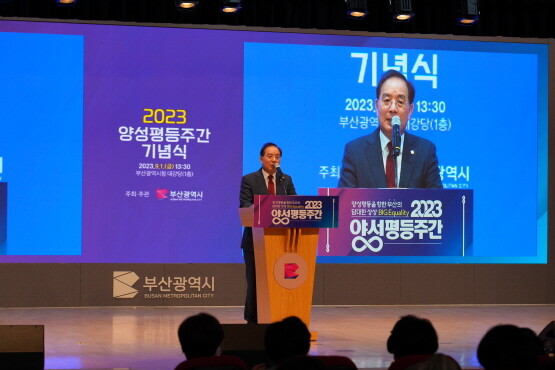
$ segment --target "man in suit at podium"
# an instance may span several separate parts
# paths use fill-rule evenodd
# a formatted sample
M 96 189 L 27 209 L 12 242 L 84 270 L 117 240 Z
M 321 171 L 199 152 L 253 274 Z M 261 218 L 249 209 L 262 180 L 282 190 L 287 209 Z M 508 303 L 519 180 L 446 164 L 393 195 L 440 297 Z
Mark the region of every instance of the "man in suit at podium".
M 345 147 L 338 187 L 361 188 L 386 188 L 390 187 L 411 188 L 442 188 L 435 145 L 427 140 L 404 131 L 414 108 L 415 88 L 400 71 L 388 70 L 382 77 L 376 89 L 376 108 L 380 127 L 372 133 L 349 142 Z M 394 175 L 393 164 L 394 159 L 390 143 L 392 139 L 392 122 L 394 117 L 399 117 L 401 138 L 399 159 L 397 161 L 397 180 Z
M 297 195 L 291 177 L 282 173 L 279 167 L 282 155 L 282 151 L 275 143 L 267 143 L 262 146 L 259 159 L 262 166 L 258 171 L 248 174 L 242 177 L 240 193 L 240 207 L 250 207 L 254 202 L 254 195 Z M 256 279 L 254 250 L 252 228 L 245 226 L 241 246 L 243 250 L 246 271 L 247 291 L 245 304 L 244 317 L 248 323 L 257 323 Z

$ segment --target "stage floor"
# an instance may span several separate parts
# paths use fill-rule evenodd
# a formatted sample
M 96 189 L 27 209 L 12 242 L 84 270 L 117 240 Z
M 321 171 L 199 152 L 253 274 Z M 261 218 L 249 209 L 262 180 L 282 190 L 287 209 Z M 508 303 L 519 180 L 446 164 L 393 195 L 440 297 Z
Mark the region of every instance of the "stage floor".
M 180 350 L 176 332 L 181 321 L 188 316 L 201 312 L 211 313 L 223 323 L 242 323 L 242 307 L 91 307 L 85 308 L 0 308 L 0 325 L 24 325 L 39 324 L 45 326 L 45 345 L 46 369 L 113 369 L 154 370 L 173 369 L 184 357 Z M 322 355 L 342 355 L 350 357 L 360 369 L 382 369 L 388 367 L 392 359 L 385 347 L 391 329 L 400 316 L 411 314 L 430 319 L 437 330 L 440 342 L 439 352 L 451 355 L 465 368 L 480 368 L 475 353 L 478 342 L 487 330 L 494 325 L 508 323 L 531 328 L 538 334 L 547 324 L 555 319 L 555 305 L 457 305 L 449 306 L 313 306 L 310 330 L 318 332 L 318 340 L 312 343 L 310 353 Z

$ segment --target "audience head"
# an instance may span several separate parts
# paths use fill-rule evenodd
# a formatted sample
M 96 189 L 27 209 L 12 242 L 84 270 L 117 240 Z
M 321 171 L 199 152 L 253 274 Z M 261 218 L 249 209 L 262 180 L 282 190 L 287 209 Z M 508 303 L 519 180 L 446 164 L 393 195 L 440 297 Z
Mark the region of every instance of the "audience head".
M 429 320 L 410 315 L 402 317 L 394 326 L 387 341 L 387 350 L 394 355 L 394 359 L 409 355 L 424 354 L 434 354 L 438 348 L 438 336 L 433 326 Z
M 278 364 L 285 359 L 298 356 L 304 356 L 308 354 L 310 347 L 310 333 L 306 325 L 298 317 L 292 316 L 271 324 L 267 327 L 265 335 L 265 349 L 270 359 L 274 364 Z
M 214 316 L 206 313 L 201 313 L 189 317 L 182 322 L 178 329 L 178 336 L 183 352 L 188 360 L 193 358 L 219 355 L 224 335 L 222 326 Z
M 480 363 L 485 370 L 527 370 L 535 368 L 538 358 L 538 344 L 529 329 L 525 329 L 512 325 L 499 325 L 490 329 L 484 336 L 480 342 L 477 349 L 477 356 Z

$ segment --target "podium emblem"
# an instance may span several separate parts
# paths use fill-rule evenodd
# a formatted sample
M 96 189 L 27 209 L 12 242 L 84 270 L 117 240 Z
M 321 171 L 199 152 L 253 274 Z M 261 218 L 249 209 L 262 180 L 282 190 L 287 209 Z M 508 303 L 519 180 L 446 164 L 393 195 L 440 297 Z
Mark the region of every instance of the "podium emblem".
M 287 253 L 278 258 L 274 266 L 274 277 L 277 283 L 284 288 L 289 289 L 295 289 L 302 285 L 306 281 L 308 274 L 308 269 L 307 262 L 299 255 L 295 253 Z

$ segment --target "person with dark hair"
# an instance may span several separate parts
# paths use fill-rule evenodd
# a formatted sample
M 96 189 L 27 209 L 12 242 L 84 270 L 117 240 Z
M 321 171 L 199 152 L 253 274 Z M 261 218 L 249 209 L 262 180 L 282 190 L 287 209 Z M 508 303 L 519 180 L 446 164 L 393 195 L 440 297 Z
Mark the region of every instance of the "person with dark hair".
M 182 350 L 187 359 L 210 356 L 218 356 L 221 352 L 221 344 L 223 341 L 224 335 L 222 326 L 214 316 L 206 313 L 201 313 L 189 317 L 182 322 L 178 329 L 178 336 Z
M 306 356 L 310 348 L 310 333 L 305 323 L 299 318 L 295 316 L 290 316 L 281 321 L 270 324 L 266 329 L 264 346 L 270 360 L 274 366 L 283 362 L 284 360 L 299 356 Z
M 240 207 L 250 207 L 254 202 L 254 195 L 296 195 L 295 188 L 291 177 L 282 173 L 279 167 L 282 155 L 282 151 L 275 143 L 265 143 L 260 150 L 260 155 L 259 159 L 262 166 L 258 171 L 248 174 L 242 177 L 240 192 Z M 257 323 L 256 283 L 254 250 L 252 228 L 245 227 L 241 244 L 243 250 L 246 273 L 247 288 L 244 315 L 245 320 L 249 323 Z
M 181 323 L 178 329 L 178 336 L 182 350 L 187 359 L 176 366 L 175 370 L 184 370 L 204 368 L 208 367 L 213 368 L 217 367 L 221 368 L 241 370 L 246 370 L 247 366 L 240 358 L 233 356 L 221 356 L 221 347 L 224 337 L 224 331 L 219 321 L 212 315 L 205 313 L 201 313 L 188 317 Z
M 388 352 L 393 354 L 394 358 L 394 362 L 390 365 L 389 370 L 401 370 L 421 362 L 425 361 L 435 354 L 439 347 L 437 334 L 433 326 L 429 320 L 410 315 L 401 317 L 394 326 L 387 341 L 387 348 Z
M 405 76 L 396 70 L 388 70 L 382 77 L 376 89 L 376 108 L 380 127 L 370 134 L 354 140 L 346 144 L 343 158 L 340 178 L 338 186 L 348 188 L 386 188 L 390 187 L 411 188 L 443 188 L 440 176 L 435 144 L 427 140 L 406 132 L 406 126 L 414 109 L 415 89 L 411 82 L 407 80 Z M 393 154 L 394 148 L 391 146 L 394 116 L 400 119 L 400 152 L 397 158 Z M 394 160 L 397 161 L 397 179 L 394 174 Z
M 530 335 L 529 329 L 521 328 L 514 325 L 499 325 L 490 329 L 481 340 L 477 349 L 477 356 L 480 363 L 485 370 L 530 370 L 535 369 L 538 363 L 538 344 L 534 336 Z

